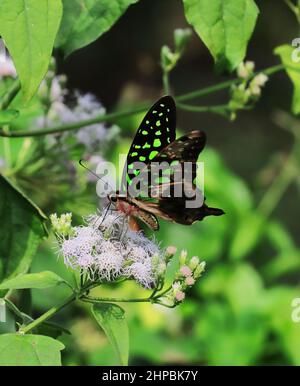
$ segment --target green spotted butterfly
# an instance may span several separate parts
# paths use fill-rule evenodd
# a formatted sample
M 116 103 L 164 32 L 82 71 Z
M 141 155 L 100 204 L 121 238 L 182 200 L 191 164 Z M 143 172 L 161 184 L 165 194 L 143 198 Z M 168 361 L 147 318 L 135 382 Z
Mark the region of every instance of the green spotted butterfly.
M 127 161 L 123 171 L 122 186 L 122 194 L 118 191 L 108 197 L 111 203 L 115 203 L 116 209 L 124 214 L 140 219 L 153 230 L 159 230 L 158 218 L 186 225 L 190 225 L 210 215 L 218 216 L 224 214 L 223 210 L 208 207 L 203 199 L 198 207 L 187 207 L 186 202 L 195 192 L 200 192 L 193 182 L 196 176 L 196 163 L 199 155 L 206 143 L 205 133 L 201 131 L 192 131 L 176 140 L 176 107 L 172 96 L 164 96 L 153 105 L 144 118 L 134 138 L 127 156 Z M 131 195 L 129 187 L 135 178 L 140 175 L 141 171 L 134 168 L 135 164 L 141 162 L 146 165 L 147 173 L 151 169 L 151 165 L 164 162 L 177 164 L 189 163 L 192 167 L 189 179 L 176 180 L 174 170 L 170 169 L 167 181 L 162 181 L 161 177 L 154 186 L 147 181 L 146 189 L 153 194 L 136 196 Z M 183 194 L 178 197 L 175 193 L 176 186 L 181 188 Z M 168 195 L 163 194 L 168 188 Z

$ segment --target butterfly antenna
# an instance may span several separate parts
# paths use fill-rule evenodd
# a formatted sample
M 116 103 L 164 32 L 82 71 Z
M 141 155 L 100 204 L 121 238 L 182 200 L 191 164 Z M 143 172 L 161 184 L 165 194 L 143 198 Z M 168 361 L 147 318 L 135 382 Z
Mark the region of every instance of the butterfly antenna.
M 98 179 L 102 181 L 105 185 L 106 184 L 113 190 L 112 186 L 108 183 L 108 181 L 103 180 L 98 174 L 94 172 L 83 163 L 83 160 L 80 159 L 79 162 L 80 166 L 81 166 L 88 171 Z

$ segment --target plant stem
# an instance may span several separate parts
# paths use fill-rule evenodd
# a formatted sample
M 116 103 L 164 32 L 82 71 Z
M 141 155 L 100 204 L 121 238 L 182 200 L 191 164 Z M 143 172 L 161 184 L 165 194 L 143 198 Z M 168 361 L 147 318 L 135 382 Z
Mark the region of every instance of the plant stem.
M 299 8 L 294 4 L 293 3 L 291 0 L 284 0 L 287 5 L 289 8 L 295 15 L 297 19 L 298 23 L 300 23 L 300 15 Z
M 82 121 L 70 124 L 41 129 L 25 130 L 5 132 L 4 130 L 0 130 L 0 136 L 5 137 L 17 138 L 18 137 L 29 137 L 40 136 L 57 133 L 60 133 L 73 130 L 77 130 L 83 127 L 102 122 L 113 122 L 118 119 L 137 114 L 148 110 L 148 105 L 143 105 L 134 109 L 119 111 L 112 113 L 101 115 L 92 119 Z M 194 91 L 177 97 L 175 97 L 176 102 L 181 102 L 204 96 L 228 88 L 240 80 L 236 78 L 221 83 Z M 284 65 L 276 65 L 258 72 L 263 72 L 267 75 L 271 75 L 284 69 Z M 202 107 L 207 109 L 209 107 Z
M 191 112 L 198 113 L 208 112 L 215 113 L 222 115 L 226 115 L 226 111 L 228 111 L 228 105 L 226 104 L 222 105 L 208 106 L 195 106 L 181 103 L 180 101 L 178 104 L 177 102 L 177 106 L 179 109 Z
M 287 189 L 293 181 L 299 174 L 298 169 L 295 164 L 295 160 L 294 156 L 298 149 L 296 144 L 289 157 L 282 168 L 278 176 L 271 185 L 267 191 L 264 195 L 259 204 L 257 209 L 263 214 L 265 218 L 269 217 L 277 206 L 281 198 Z
M 169 72 L 165 69 L 163 69 L 163 78 L 162 76 L 163 81 L 163 85 L 164 91 L 166 95 L 169 95 L 170 91 L 169 76 Z
M 51 318 L 53 316 L 59 311 L 74 301 L 81 298 L 87 291 L 91 289 L 100 285 L 99 283 L 89 283 L 82 287 L 80 292 L 74 292 L 66 299 L 60 304 L 56 306 L 53 307 L 32 322 L 25 326 L 20 329 L 19 332 L 24 334 L 29 332 L 33 329 L 37 327 L 37 326 Z
M 109 303 L 116 302 L 124 302 L 128 303 L 143 302 L 152 302 L 150 301 L 154 298 L 147 297 L 149 298 L 138 298 L 134 299 L 116 298 L 102 298 L 96 297 L 84 296 L 80 298 L 82 299 L 81 300 L 85 302 L 96 303 L 111 302 Z
M 3 149 L 6 166 L 9 170 L 11 168 L 12 164 L 11 153 L 10 142 L 10 138 L 3 138 Z M 3 127 L 3 131 L 4 131 L 7 133 L 9 133 L 9 127 L 10 126 L 6 125 Z
M 170 286 L 162 292 L 154 296 L 155 293 L 152 293 L 149 297 L 145 298 L 128 299 L 122 298 L 103 298 L 86 296 L 82 296 L 81 299 L 82 301 L 99 303 L 104 302 L 129 302 L 127 303 L 134 302 L 149 302 L 153 303 L 162 296 L 169 291 L 172 287 L 173 286 Z
M 16 96 L 20 90 L 21 88 L 20 83 L 17 79 L 11 86 L 1 99 L 0 102 L 0 110 L 4 110 L 7 109 L 7 108 Z
M 72 295 L 65 300 L 59 305 L 51 308 L 48 311 L 32 322 L 19 330 L 19 333 L 21 333 L 25 334 L 29 332 L 36 327 L 50 318 L 59 311 L 74 301 L 77 297 L 77 295 L 73 293 Z

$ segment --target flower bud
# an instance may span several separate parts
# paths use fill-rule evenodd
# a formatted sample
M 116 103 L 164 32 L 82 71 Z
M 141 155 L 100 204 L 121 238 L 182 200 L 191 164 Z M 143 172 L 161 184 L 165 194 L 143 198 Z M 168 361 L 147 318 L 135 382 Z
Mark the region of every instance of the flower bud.
M 237 76 L 243 79 L 248 79 L 253 73 L 255 65 L 254 62 L 250 61 L 246 61 L 248 62 L 241 62 L 238 67 L 237 70 Z
M 159 278 L 160 276 L 160 278 L 164 276 L 166 271 L 166 267 L 167 267 L 165 262 L 162 262 L 158 264 L 157 269 L 157 274 Z
M 165 46 L 162 47 L 161 52 L 161 64 L 163 69 L 167 71 L 171 71 L 174 67 L 175 66 L 178 59 L 177 55 L 174 54 L 169 47 L 165 45 Z
M 50 215 L 50 219 L 52 226 L 54 232 L 62 236 L 68 236 L 72 234 L 73 230 L 71 225 L 72 219 L 72 213 L 68 213 L 62 214 L 59 218 L 56 213 Z
M 252 82 L 258 86 L 260 86 L 261 87 L 265 85 L 265 84 L 268 80 L 268 76 L 263 73 L 261 73 L 257 75 L 253 78 Z
M 168 263 L 173 257 L 176 253 L 177 252 L 177 248 L 174 246 L 168 246 L 165 252 L 165 261 Z
M 205 262 L 201 262 L 196 268 L 193 274 L 193 277 L 196 279 L 198 279 L 204 271 L 206 266 L 206 263 Z
M 249 89 L 252 96 L 260 96 L 261 94 L 261 90 L 260 86 L 256 84 L 256 83 L 252 81 L 250 84 Z
M 190 268 L 186 265 L 185 265 L 181 267 L 179 271 L 180 273 L 183 277 L 187 277 L 192 275 L 192 272 Z
M 176 301 L 181 302 L 185 299 L 185 293 L 182 291 L 177 291 L 177 294 L 176 292 L 175 297 Z
M 190 276 L 185 279 L 185 283 L 187 286 L 191 286 L 195 284 L 195 279 L 191 276 Z
M 198 257 L 197 256 L 193 256 L 190 261 L 189 264 L 190 269 L 193 270 L 199 265 L 200 261 Z
M 192 35 L 192 32 L 190 28 L 185 28 L 187 29 L 176 29 L 174 32 L 174 37 L 175 47 L 177 52 L 182 53 L 184 50 L 186 46 Z
M 186 250 L 182 250 L 180 255 L 179 258 L 179 262 L 180 266 L 181 266 L 185 265 L 187 256 L 187 252 Z

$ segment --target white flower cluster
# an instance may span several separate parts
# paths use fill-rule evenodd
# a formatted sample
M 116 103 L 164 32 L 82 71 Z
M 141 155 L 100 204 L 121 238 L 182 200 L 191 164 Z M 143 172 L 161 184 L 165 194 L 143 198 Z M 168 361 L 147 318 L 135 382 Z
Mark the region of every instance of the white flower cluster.
M 134 279 L 145 288 L 153 288 L 157 283 L 160 277 L 165 273 L 166 265 L 166 253 L 160 249 L 158 243 L 153 239 L 148 239 L 140 232 L 135 232 L 129 229 L 127 218 L 118 212 L 109 211 L 107 214 L 98 214 L 87 217 L 85 226 L 73 227 L 68 227 L 70 218 L 68 214 L 64 215 L 59 218 L 55 215 L 51 216 L 52 225 L 55 232 L 58 233 L 59 247 L 59 252 L 62 256 L 66 265 L 73 269 L 77 269 L 86 274 L 93 280 L 98 280 L 101 282 L 110 282 L 121 277 Z M 56 231 L 61 229 L 63 230 L 63 234 Z M 58 224 L 61 218 L 62 224 Z
M 241 62 L 237 69 L 237 74 L 241 81 L 237 84 L 234 84 L 231 89 L 231 99 L 229 103 L 229 108 L 232 113 L 231 117 L 233 120 L 236 116 L 236 111 L 252 105 L 258 100 L 261 94 L 261 90 L 264 86 L 268 80 L 268 76 L 263 73 L 260 73 L 254 76 L 255 63 L 251 61 Z
M 182 302 L 185 298 L 185 293 L 188 288 L 192 287 L 201 276 L 205 269 L 206 264 L 205 262 L 201 262 L 197 256 L 193 256 L 188 262 L 187 257 L 187 251 L 183 250 L 180 255 L 179 260 L 179 269 L 175 276 L 175 280 L 172 285 L 171 289 L 166 293 L 165 297 L 165 301 L 172 305 L 175 305 Z
M 46 117 L 42 116 L 37 119 L 35 125 L 40 128 L 47 126 L 54 126 L 58 124 L 68 124 L 75 123 L 82 121 L 90 120 L 105 114 L 106 110 L 92 93 L 82 94 L 77 91 L 74 93 L 73 100 L 69 107 L 65 102 L 68 91 L 65 89 L 66 77 L 63 75 L 54 76 L 53 72 L 49 71 L 48 75 L 42 84 L 39 90 L 39 95 L 41 99 L 47 107 L 47 112 Z M 120 132 L 118 126 L 112 126 L 108 131 L 104 123 L 95 123 L 81 128 L 74 133 L 63 134 L 66 136 L 75 136 L 78 143 L 84 145 L 86 151 L 90 154 L 99 149 L 100 145 L 114 137 Z

